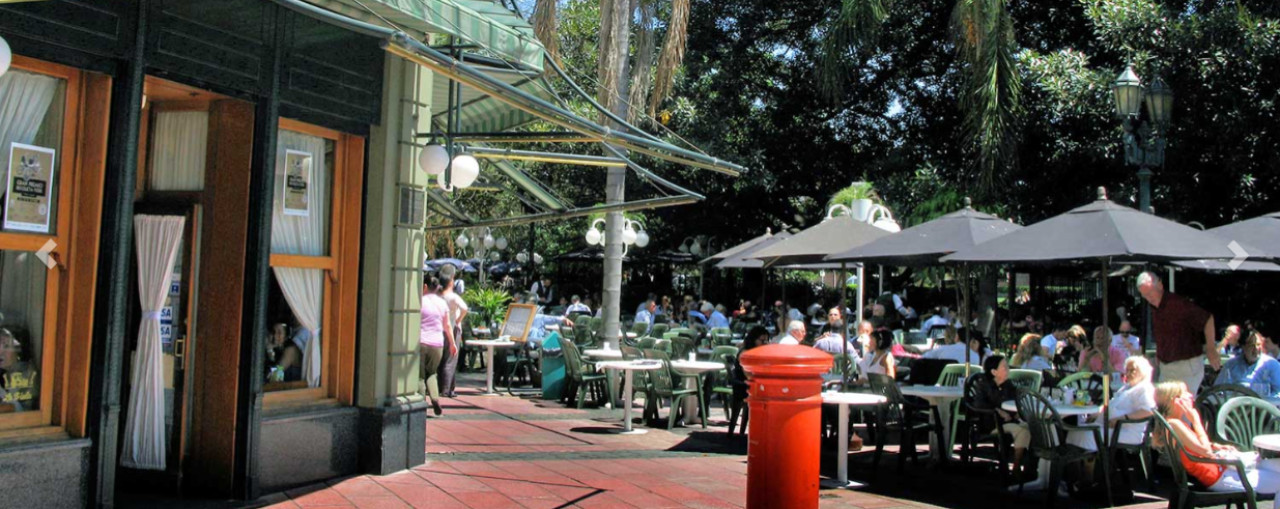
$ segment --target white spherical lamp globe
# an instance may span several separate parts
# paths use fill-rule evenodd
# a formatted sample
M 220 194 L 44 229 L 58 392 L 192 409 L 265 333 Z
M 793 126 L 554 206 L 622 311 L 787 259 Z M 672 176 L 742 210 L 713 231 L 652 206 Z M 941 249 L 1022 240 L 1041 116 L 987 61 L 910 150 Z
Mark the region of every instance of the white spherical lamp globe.
M 499 261 L 500 257 L 499 253 L 497 252 L 491 252 L 490 255 L 490 259 L 495 262 Z
M 516 258 L 519 263 L 526 263 L 528 259 L 527 254 L 523 252 L 517 254 Z
M 0 76 L 3 76 L 7 72 L 10 67 L 12 56 L 11 50 L 7 42 L 0 36 Z
M 470 241 L 468 237 L 463 233 L 458 236 L 455 240 L 456 245 L 461 248 L 465 248 L 469 245 Z
M 634 244 L 637 239 L 637 234 L 635 230 L 629 227 L 623 229 L 622 236 L 622 240 L 624 244 L 629 245 Z
M 702 253 L 702 248 L 700 244 L 695 242 L 692 245 L 688 251 L 695 256 L 700 256 Z
M 595 245 L 600 243 L 602 235 L 598 229 L 594 228 L 590 228 L 586 233 L 585 238 L 589 245 Z
M 533 256 L 534 263 L 537 264 L 542 264 L 543 262 L 543 257 L 539 254 L 535 253 Z
M 643 230 L 636 233 L 635 241 L 635 245 L 641 248 L 643 248 L 647 246 L 650 240 L 648 234 Z
M 490 249 L 494 248 L 496 244 L 496 240 L 490 235 L 487 233 L 483 240 L 483 244 L 486 249 Z
M 479 163 L 473 156 L 466 154 L 461 154 L 453 159 L 451 177 L 451 184 L 459 188 L 466 188 L 471 186 L 477 179 L 479 174 Z
M 496 247 L 499 251 L 504 250 L 508 247 L 508 242 L 507 238 L 503 237 L 497 238 L 495 243 Z
M 420 153 L 418 158 L 418 162 L 420 169 L 429 175 L 439 175 L 443 174 L 449 162 L 449 155 L 447 150 L 444 146 L 437 144 L 431 144 L 424 147 Z

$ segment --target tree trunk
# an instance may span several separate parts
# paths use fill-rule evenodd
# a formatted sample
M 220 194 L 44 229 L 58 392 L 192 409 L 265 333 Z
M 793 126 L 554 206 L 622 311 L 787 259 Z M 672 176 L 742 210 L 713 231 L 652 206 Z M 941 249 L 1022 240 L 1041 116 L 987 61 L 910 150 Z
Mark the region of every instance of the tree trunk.
M 601 0 L 602 11 L 601 54 L 602 63 L 599 94 L 603 97 L 601 103 L 621 118 L 627 117 L 627 102 L 619 99 L 626 96 L 625 87 L 628 83 L 628 51 L 630 39 L 630 19 L 639 0 Z M 606 213 L 606 236 L 602 299 L 605 341 L 617 346 L 619 341 L 621 296 L 623 214 L 619 212 Z M 625 198 L 625 180 L 627 168 L 608 168 L 606 187 L 606 204 L 621 204 Z M 606 34 L 610 32 L 608 45 L 604 46 Z M 607 13 L 603 7 L 605 3 L 611 3 Z M 605 17 L 611 18 L 606 29 Z M 610 123 L 615 129 L 623 127 Z

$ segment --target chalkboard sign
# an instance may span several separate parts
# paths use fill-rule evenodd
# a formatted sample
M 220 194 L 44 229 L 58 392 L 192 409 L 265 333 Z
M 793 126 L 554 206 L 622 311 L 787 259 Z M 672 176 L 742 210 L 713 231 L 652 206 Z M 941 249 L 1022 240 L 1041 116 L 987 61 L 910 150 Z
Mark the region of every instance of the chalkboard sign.
M 501 336 L 508 336 L 510 340 L 522 342 L 527 341 L 527 336 L 536 315 L 536 306 L 529 304 L 513 304 L 508 307 L 502 330 Z

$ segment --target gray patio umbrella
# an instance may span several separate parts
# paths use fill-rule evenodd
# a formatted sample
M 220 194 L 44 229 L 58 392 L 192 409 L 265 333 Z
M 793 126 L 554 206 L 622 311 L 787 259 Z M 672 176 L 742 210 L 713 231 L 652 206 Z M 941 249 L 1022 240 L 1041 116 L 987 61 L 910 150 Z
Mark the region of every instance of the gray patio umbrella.
M 1280 258 L 1280 212 L 1275 212 L 1265 215 L 1211 229 L 1208 231 L 1228 241 L 1234 241 L 1261 249 L 1266 253 L 1261 256 L 1269 255 L 1273 258 Z
M 973 209 L 969 199 L 965 197 L 965 208 L 878 239 L 846 251 L 826 257 L 828 261 L 859 262 L 898 266 L 921 266 L 938 265 L 941 257 L 985 242 L 1022 228 L 1016 224 Z
M 730 268 L 753 269 L 764 268 L 764 261 L 751 257 L 757 252 L 792 236 L 789 232 L 782 231 L 758 242 L 735 254 L 731 254 L 715 264 L 715 268 Z
M 764 234 L 746 241 L 702 259 L 699 263 L 704 264 L 720 261 L 729 258 L 754 247 L 761 242 L 774 236 L 768 227 Z

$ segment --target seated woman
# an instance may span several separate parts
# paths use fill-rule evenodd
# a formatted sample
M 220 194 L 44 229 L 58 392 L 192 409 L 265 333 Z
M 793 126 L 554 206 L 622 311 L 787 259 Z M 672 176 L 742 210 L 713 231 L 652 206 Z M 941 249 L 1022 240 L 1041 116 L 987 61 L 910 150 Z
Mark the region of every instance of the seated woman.
M 745 433 L 749 413 L 744 403 L 748 395 L 749 386 L 745 372 L 740 362 L 741 355 L 752 349 L 769 344 L 770 338 L 768 331 L 762 326 L 757 325 L 746 333 L 738 355 L 734 356 L 732 372 L 728 374 L 729 382 L 733 390 L 733 398 L 731 402 L 731 409 L 729 434 L 734 435 L 734 428 L 733 423 L 737 422 L 736 416 L 741 412 L 743 416 L 740 432 Z
M 887 330 L 880 330 L 872 333 L 871 339 L 868 343 L 866 353 L 858 363 L 859 378 L 854 385 L 865 385 L 869 380 L 868 374 L 872 373 L 885 375 L 894 379 L 896 375 L 896 364 L 891 349 L 893 345 L 893 334 Z
M 302 354 L 301 350 L 295 341 L 289 339 L 287 323 L 276 323 L 273 327 L 266 344 L 266 382 L 286 382 L 302 380 Z
M 1021 369 L 1027 369 L 1040 371 L 1053 370 L 1052 366 L 1042 355 L 1041 341 L 1042 337 L 1037 334 L 1028 334 L 1023 335 L 1019 343 L 1018 347 L 1009 364 L 1013 367 Z
M 1001 430 L 1012 437 L 1014 449 L 1014 460 L 1012 465 L 1017 466 L 1030 442 L 1030 432 L 1025 424 L 1017 422 L 1017 415 L 1001 408 L 1003 402 L 1013 400 L 1017 397 L 1017 389 L 1008 379 L 1010 367 L 1002 355 L 992 355 L 983 362 L 983 373 L 979 375 L 975 382 L 975 397 L 970 403 L 975 408 L 983 410 L 994 410 L 997 420 L 996 425 L 1000 426 Z M 1038 351 L 1038 336 L 1034 344 Z
M 1245 467 L 1244 475 L 1257 494 L 1276 494 L 1280 489 L 1280 458 L 1260 460 L 1255 452 L 1240 452 L 1229 446 L 1211 442 L 1201 424 L 1200 416 L 1194 407 L 1193 399 L 1183 382 L 1163 382 L 1156 387 L 1156 398 L 1159 412 L 1168 421 L 1170 429 L 1186 450 L 1179 459 L 1188 475 L 1211 491 L 1222 492 L 1243 490 L 1241 475 L 1237 469 L 1215 464 L 1192 462 L 1191 457 L 1200 458 L 1240 459 Z M 1167 439 L 1164 433 L 1153 433 L 1153 445 L 1162 446 Z
M 1106 374 L 1112 372 L 1122 373 L 1125 368 L 1126 351 L 1112 346 L 1112 334 L 1110 329 L 1104 326 L 1100 326 L 1095 329 L 1091 343 L 1079 355 L 1078 365 L 1080 370 Z
M 31 349 L 27 332 L 23 329 L 15 327 L 0 328 L 0 370 L 4 371 L 0 379 L 0 403 L 13 406 L 13 411 L 35 410 L 39 399 L 39 390 L 37 373 L 31 362 Z
M 1118 421 L 1126 419 L 1140 419 L 1151 416 L 1156 410 L 1155 389 L 1151 381 L 1152 366 L 1144 357 L 1135 356 L 1125 359 L 1122 375 L 1125 385 L 1113 395 L 1109 404 L 1102 407 L 1102 411 L 1095 419 L 1083 426 L 1101 426 L 1102 415 L 1108 415 L 1109 422 L 1103 432 L 1108 434 L 1118 425 Z M 1145 424 L 1125 424 L 1121 426 L 1118 441 L 1124 444 L 1141 444 L 1144 436 Z M 1089 451 L 1097 451 L 1098 447 L 1092 433 L 1087 431 L 1071 431 L 1066 438 L 1068 443 Z M 1093 479 L 1093 462 L 1085 462 L 1085 479 Z

